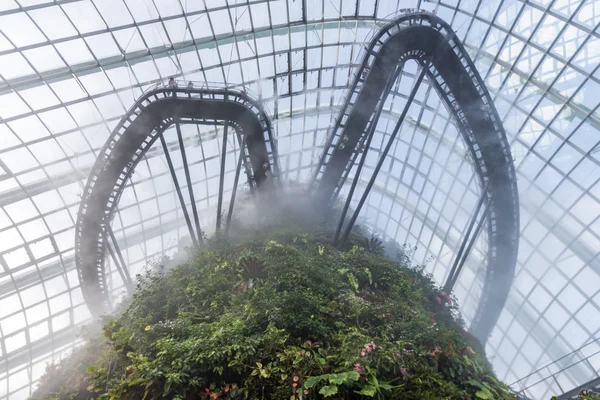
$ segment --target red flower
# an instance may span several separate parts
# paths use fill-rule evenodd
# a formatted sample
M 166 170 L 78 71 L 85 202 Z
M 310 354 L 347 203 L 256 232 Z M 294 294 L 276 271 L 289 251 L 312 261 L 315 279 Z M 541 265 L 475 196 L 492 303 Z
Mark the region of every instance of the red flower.
M 298 386 L 298 384 L 297 383 L 293 383 L 293 385 L 292 385 L 294 388 Z

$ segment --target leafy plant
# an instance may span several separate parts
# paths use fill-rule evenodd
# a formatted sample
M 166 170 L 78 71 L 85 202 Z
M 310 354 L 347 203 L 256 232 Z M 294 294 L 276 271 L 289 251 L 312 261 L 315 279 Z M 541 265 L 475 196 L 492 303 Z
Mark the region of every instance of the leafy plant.
M 240 284 L 243 290 L 248 290 L 258 284 L 262 284 L 267 275 L 265 267 L 265 263 L 254 256 L 249 256 L 240 258 L 239 264 L 241 268 L 240 273 L 241 280 Z
M 105 321 L 103 329 L 91 335 L 86 345 L 71 357 L 48 369 L 34 398 L 123 400 L 154 399 L 297 399 L 342 398 L 349 400 L 369 398 L 386 399 L 492 398 L 507 399 L 514 398 L 488 367 L 481 346 L 462 328 L 455 302 L 436 303 L 441 293 L 421 268 L 395 262 L 361 246 L 364 238 L 353 234 L 347 247 L 338 249 L 330 245 L 331 232 L 324 229 L 309 234 L 290 228 L 289 224 L 284 228 L 265 232 L 251 228 L 232 239 L 220 236 L 207 239 L 204 252 L 189 252 L 189 257 L 173 267 L 157 268 L 138 278 L 137 290 L 119 314 Z
M 375 236 L 371 236 L 370 238 L 365 238 L 361 241 L 363 246 L 368 252 L 376 254 L 383 254 L 384 248 L 383 241 Z

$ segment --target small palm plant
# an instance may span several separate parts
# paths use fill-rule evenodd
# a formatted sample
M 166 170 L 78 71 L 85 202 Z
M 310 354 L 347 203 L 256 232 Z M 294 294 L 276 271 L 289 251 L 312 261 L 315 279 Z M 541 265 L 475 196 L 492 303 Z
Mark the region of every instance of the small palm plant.
M 362 245 L 368 252 L 376 254 L 382 254 L 384 250 L 383 241 L 375 236 L 371 236 L 371 238 L 367 239 L 368 238 L 364 238 L 362 242 Z
M 240 269 L 239 274 L 241 280 L 238 284 L 241 289 L 245 291 L 250 289 L 259 284 L 262 284 L 267 275 L 264 262 L 254 256 L 248 256 L 240 258 L 239 262 Z

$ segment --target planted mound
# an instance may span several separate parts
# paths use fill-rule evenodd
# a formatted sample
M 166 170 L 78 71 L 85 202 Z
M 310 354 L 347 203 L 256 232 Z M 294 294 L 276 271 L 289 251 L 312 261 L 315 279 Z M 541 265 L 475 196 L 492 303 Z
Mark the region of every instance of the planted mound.
M 474 342 L 460 327 L 454 302 L 417 268 L 400 265 L 381 256 L 382 248 L 378 241 L 354 239 L 354 244 L 342 251 L 330 246 L 326 237 L 282 233 L 265 240 L 212 240 L 207 251 L 165 273 L 155 273 L 141 280 L 130 304 L 120 316 L 106 323 L 103 334 L 90 339 L 87 346 L 73 357 L 49 368 L 35 397 L 45 398 L 178 399 L 314 399 L 326 397 L 349 399 L 375 398 L 396 399 L 500 399 L 513 397 L 487 367 Z

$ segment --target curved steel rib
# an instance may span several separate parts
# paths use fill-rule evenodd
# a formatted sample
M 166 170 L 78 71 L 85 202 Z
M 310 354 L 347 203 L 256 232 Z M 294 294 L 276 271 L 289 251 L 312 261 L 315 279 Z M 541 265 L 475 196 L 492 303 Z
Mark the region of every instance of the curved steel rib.
M 118 124 L 103 147 L 90 173 L 83 195 L 77 218 L 75 248 L 76 263 L 84 297 L 93 315 L 97 316 L 110 309 L 110 300 L 105 276 L 104 261 L 111 222 L 116 211 L 116 206 L 135 167 L 148 150 L 170 125 L 182 119 L 195 123 L 225 121 L 239 133 L 246 172 L 251 189 L 261 189 L 274 171 L 278 175 L 278 159 L 273 138 L 270 120 L 258 102 L 248 97 L 245 92 L 228 89 L 156 89 L 148 92 L 138 99 Z
M 495 325 L 506 300 L 513 279 L 518 248 L 519 220 L 518 194 L 514 167 L 509 145 L 499 117 L 485 86 L 468 55 L 449 25 L 433 15 L 424 13 L 415 13 L 402 16 L 382 28 L 368 46 L 363 62 L 326 145 L 315 175 L 318 180 L 317 199 L 322 202 L 329 202 L 338 194 L 366 140 L 372 124 L 377 122 L 374 116 L 381 102 L 389 93 L 389 81 L 395 79 L 401 68 L 396 68 L 410 58 L 424 65 L 428 58 L 427 76 L 455 118 L 474 163 L 482 187 L 488 187 L 487 196 L 489 201 L 487 270 L 481 300 L 469 330 L 484 343 Z

